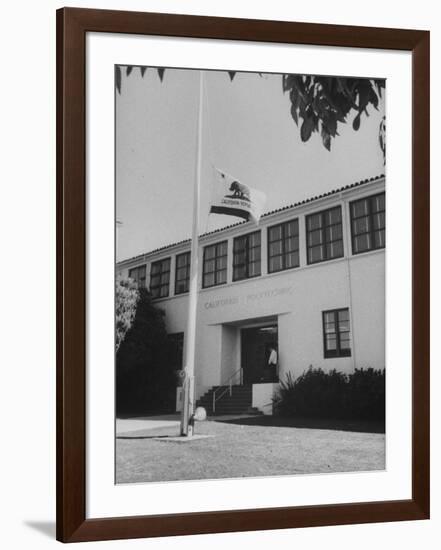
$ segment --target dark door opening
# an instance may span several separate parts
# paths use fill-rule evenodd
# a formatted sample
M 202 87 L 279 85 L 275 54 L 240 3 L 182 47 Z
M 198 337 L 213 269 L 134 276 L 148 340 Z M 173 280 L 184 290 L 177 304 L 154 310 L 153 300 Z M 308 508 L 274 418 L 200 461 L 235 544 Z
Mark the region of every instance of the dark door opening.
M 271 325 L 267 326 L 247 328 L 241 329 L 241 363 L 243 370 L 243 379 L 245 384 L 271 382 L 278 382 L 277 372 L 275 365 L 269 365 L 269 360 L 272 349 L 278 350 L 278 329 L 277 325 Z

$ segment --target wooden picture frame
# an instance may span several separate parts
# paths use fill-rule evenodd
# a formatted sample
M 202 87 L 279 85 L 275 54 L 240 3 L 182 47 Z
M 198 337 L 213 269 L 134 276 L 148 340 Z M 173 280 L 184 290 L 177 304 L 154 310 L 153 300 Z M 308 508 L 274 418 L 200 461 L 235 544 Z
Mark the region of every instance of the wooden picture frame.
M 313 526 L 423 519 L 429 518 L 429 31 L 358 27 L 149 13 L 64 8 L 57 11 L 57 540 L 68 542 L 287 528 Z M 85 124 L 86 32 L 118 33 L 344 47 L 370 48 L 409 51 L 412 55 L 412 101 L 413 123 L 412 148 L 412 249 L 412 306 L 413 310 L 412 345 L 412 499 L 404 500 L 276 508 L 126 517 L 86 519 L 86 266 L 86 202 L 85 165 L 86 129 Z

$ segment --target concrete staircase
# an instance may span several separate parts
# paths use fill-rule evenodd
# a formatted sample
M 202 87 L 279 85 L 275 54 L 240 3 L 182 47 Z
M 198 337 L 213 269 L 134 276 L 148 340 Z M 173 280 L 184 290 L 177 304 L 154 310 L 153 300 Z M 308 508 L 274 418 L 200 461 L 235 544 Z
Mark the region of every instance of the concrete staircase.
M 252 385 L 232 385 L 232 394 L 230 397 L 229 386 L 214 386 L 208 391 L 197 401 L 196 406 L 200 406 L 205 408 L 208 415 L 213 415 L 213 393 L 217 390 L 216 394 L 215 415 L 241 415 L 245 414 L 260 415 L 264 413 L 252 405 Z

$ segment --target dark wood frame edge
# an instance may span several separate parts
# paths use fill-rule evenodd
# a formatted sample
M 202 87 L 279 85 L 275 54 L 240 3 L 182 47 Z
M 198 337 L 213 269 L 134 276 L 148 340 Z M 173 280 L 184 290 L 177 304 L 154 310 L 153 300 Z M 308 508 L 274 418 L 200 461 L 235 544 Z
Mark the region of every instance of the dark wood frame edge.
M 274 529 L 313 526 L 424 519 L 429 517 L 429 215 L 429 32 L 422 31 L 192 16 L 69 8 L 64 8 L 57 11 L 57 268 L 57 540 L 67 542 Z M 86 519 L 85 372 L 85 322 L 86 318 L 85 251 L 85 43 L 86 31 L 188 37 L 404 50 L 412 52 L 413 167 L 412 298 L 413 311 L 412 466 L 412 500 L 316 506 L 93 519 Z

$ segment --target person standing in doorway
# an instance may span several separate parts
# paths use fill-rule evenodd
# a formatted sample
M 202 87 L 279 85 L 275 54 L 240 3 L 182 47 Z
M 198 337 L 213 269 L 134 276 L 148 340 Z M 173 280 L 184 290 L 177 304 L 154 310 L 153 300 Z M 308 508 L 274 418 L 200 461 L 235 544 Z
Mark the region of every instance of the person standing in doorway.
M 278 381 L 278 356 L 277 349 L 275 345 L 270 345 L 269 350 L 268 367 L 271 374 L 271 378 L 275 381 Z

